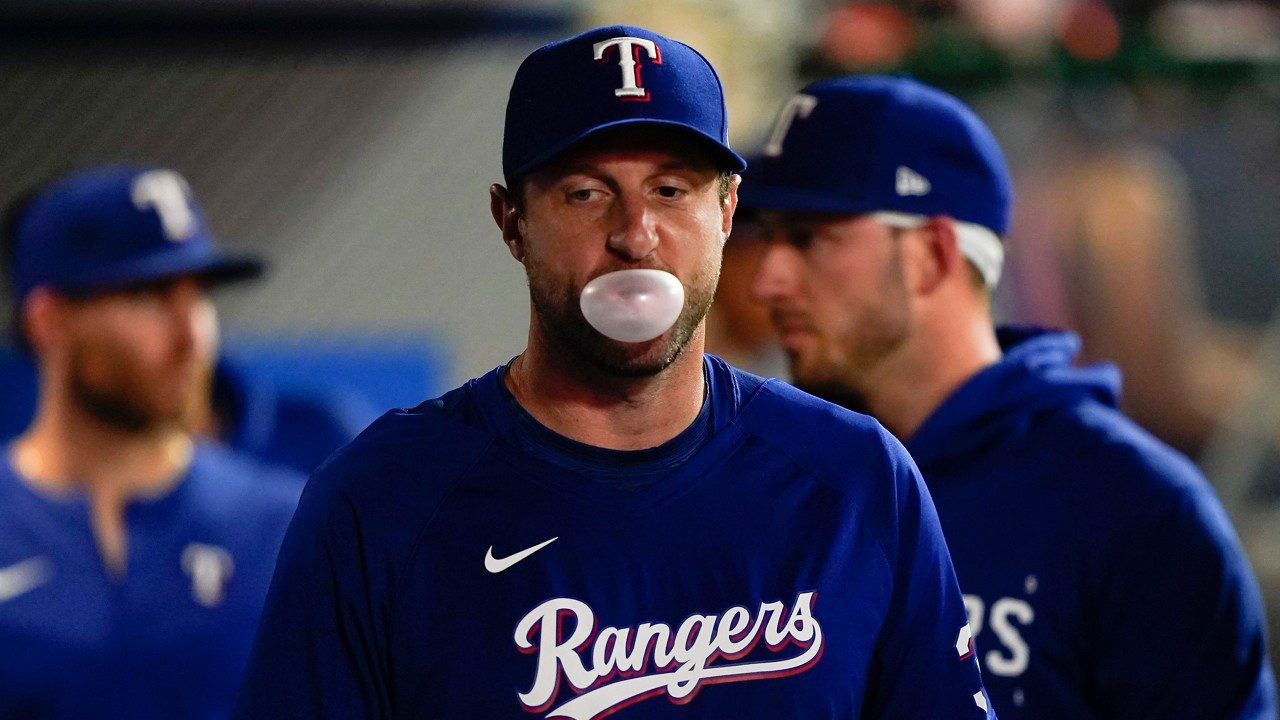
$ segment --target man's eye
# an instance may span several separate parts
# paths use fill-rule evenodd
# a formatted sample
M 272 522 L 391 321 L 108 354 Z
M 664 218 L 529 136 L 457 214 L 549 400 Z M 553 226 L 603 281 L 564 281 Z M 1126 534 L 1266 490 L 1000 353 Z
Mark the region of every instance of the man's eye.
M 801 250 L 807 249 L 813 244 L 814 236 L 811 230 L 805 229 L 789 229 L 785 234 L 787 241 L 791 246 Z
M 673 186 L 661 186 L 656 189 L 658 193 L 662 198 L 672 199 L 680 197 L 683 193 L 683 189 Z
M 586 202 L 597 198 L 601 193 L 600 189 L 592 188 L 583 188 L 569 191 L 567 196 L 571 202 Z

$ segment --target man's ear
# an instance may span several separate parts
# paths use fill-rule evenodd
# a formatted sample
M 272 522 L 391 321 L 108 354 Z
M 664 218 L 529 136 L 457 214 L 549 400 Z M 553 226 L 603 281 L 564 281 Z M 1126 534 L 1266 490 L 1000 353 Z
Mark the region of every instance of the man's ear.
M 25 298 L 16 320 L 21 326 L 19 330 L 37 357 L 45 355 L 54 347 L 60 345 L 65 334 L 66 314 L 66 299 L 44 286 L 33 289 Z
M 490 204 L 491 214 L 501 233 L 503 241 L 507 246 L 509 251 L 516 260 L 522 262 L 525 254 L 522 234 L 520 228 L 520 212 L 515 202 L 511 191 L 500 184 L 494 183 L 490 188 Z
M 733 223 L 733 219 L 738 203 L 738 189 L 742 181 L 742 177 L 738 174 L 733 174 L 730 178 L 727 196 L 722 205 L 722 242 L 727 240 L 732 233 Z
M 908 253 L 913 267 L 909 270 L 913 288 L 918 294 L 929 295 L 936 291 L 945 281 L 964 270 L 964 260 L 960 253 L 954 220 L 946 216 L 931 217 L 921 228 L 910 232 L 919 239 Z

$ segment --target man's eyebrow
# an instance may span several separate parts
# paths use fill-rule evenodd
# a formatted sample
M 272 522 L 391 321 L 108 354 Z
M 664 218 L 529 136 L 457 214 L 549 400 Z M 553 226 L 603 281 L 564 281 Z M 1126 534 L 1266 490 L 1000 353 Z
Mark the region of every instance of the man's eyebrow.
M 598 177 L 599 173 L 595 171 L 588 165 L 579 164 L 556 168 L 554 173 L 549 176 L 544 184 L 549 186 L 554 185 L 571 176 L 578 175 L 592 177 Z
M 655 169 L 656 173 L 679 171 L 686 171 L 699 172 L 714 169 L 714 164 L 673 158 L 659 164 Z M 556 169 L 556 174 L 561 176 L 577 174 L 595 177 L 602 174 L 598 167 L 589 162 L 573 162 L 561 166 Z
M 673 159 L 663 163 L 657 168 L 658 172 L 686 171 L 697 172 L 701 172 L 713 169 L 713 165 L 709 163 L 693 162 L 683 160 Z

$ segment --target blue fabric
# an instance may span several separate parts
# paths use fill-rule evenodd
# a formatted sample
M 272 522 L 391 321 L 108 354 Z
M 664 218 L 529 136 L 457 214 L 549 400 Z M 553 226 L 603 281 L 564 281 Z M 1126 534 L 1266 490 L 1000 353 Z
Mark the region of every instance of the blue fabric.
M 420 407 L 386 414 L 312 476 L 285 541 L 237 715 L 240 720 L 587 717 L 769 720 L 812 718 L 985 719 L 978 671 L 964 633 L 964 607 L 928 494 L 904 448 L 875 423 L 775 381 L 763 381 L 708 357 L 708 400 L 688 430 L 656 449 L 622 452 L 586 446 L 551 433 L 514 405 L 498 369 Z
M 522 62 L 511 87 L 506 113 L 503 146 L 503 173 L 509 186 L 520 177 L 592 135 L 609 128 L 633 125 L 662 126 L 676 129 L 704 141 L 727 170 L 742 171 L 746 162 L 729 148 L 727 115 L 721 83 L 710 63 L 693 48 L 647 30 L 630 26 L 599 27 L 537 49 Z M 620 40 L 627 42 L 603 47 L 597 53 L 596 44 Z M 636 41 L 653 43 L 653 55 Z M 635 62 L 634 67 L 623 68 L 622 61 Z
M 216 448 L 200 446 L 187 474 L 173 490 L 158 499 L 135 502 L 127 507 L 128 569 L 124 579 L 113 579 L 104 569 L 89 521 L 89 506 L 82 494 L 43 494 L 17 475 L 7 460 L 0 468 L 0 648 L 0 717 L 51 720 L 222 720 L 229 717 L 270 581 L 275 555 L 296 502 L 299 484 Z M 195 559 L 204 553 L 228 560 L 198 596 Z
M 367 401 L 354 393 L 314 385 L 283 388 L 224 354 L 218 361 L 214 374 L 213 406 L 218 418 L 223 441 L 230 447 L 269 465 L 285 467 L 297 471 L 299 484 L 332 453 L 350 441 L 368 424 Z
M 955 391 L 907 443 L 933 494 L 966 599 L 987 689 L 1002 718 L 1043 720 L 1100 718 L 1272 720 L 1277 716 L 1274 680 L 1267 656 L 1264 611 L 1253 576 L 1227 517 L 1208 484 L 1189 461 L 1144 432 L 1116 410 L 1120 378 L 1113 367 L 1072 367 L 1080 346 L 1075 335 L 1009 328 L 1000 333 L 1006 356 Z
M 901 77 L 861 76 L 818 81 L 805 87 L 797 97 L 813 105 L 787 105 L 780 117 L 775 146 L 753 163 L 738 193 L 742 207 L 757 209 L 850 214 L 891 211 L 927 216 L 944 215 L 983 226 L 1001 236 L 1007 232 L 1012 200 L 1012 181 L 1003 155 L 990 131 L 974 113 L 956 98 L 916 81 Z
M 264 266 L 259 259 L 225 253 L 216 247 L 203 215 L 182 179 L 170 171 L 148 166 L 119 165 L 80 170 L 39 191 L 16 220 L 12 278 L 14 296 L 19 304 L 34 287 L 47 286 L 63 292 L 87 293 L 186 275 L 198 275 L 216 279 L 246 278 L 260 274 Z M 162 209 L 173 213 L 173 197 L 161 202 L 138 190 L 154 176 L 165 176 L 167 190 L 178 189 L 176 214 L 188 219 L 177 236 L 165 226 Z

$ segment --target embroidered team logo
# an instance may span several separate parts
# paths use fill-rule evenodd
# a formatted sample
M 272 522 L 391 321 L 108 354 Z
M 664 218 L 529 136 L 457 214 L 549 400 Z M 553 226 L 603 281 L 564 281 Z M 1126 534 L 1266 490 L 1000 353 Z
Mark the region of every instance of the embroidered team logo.
M 649 91 L 642 86 L 642 53 L 648 57 L 649 61 L 656 65 L 662 65 L 661 53 L 655 42 L 642 38 L 622 36 L 598 42 L 593 45 L 593 56 L 596 61 L 605 62 L 608 51 L 612 48 L 617 48 L 618 61 L 621 71 L 621 87 L 615 88 L 614 95 L 625 100 L 649 101 Z
M 895 182 L 895 190 L 896 194 L 903 197 L 914 196 L 926 196 L 931 190 L 931 183 L 921 174 L 906 166 L 899 166 L 896 171 Z
M 191 579 L 191 591 L 194 601 L 207 608 L 213 608 L 219 606 L 225 598 L 225 587 L 234 570 L 234 563 L 229 553 L 220 547 L 193 542 L 186 546 L 181 557 L 182 567 Z
M 783 143 L 795 119 L 807 119 L 819 102 L 817 97 L 801 93 L 790 98 L 780 111 L 776 119 L 769 139 L 764 147 L 763 154 L 767 157 L 779 157 L 783 151 Z
M 568 718 L 572 720 L 596 720 L 641 701 L 663 695 L 676 705 L 691 702 L 703 685 L 775 679 L 803 673 L 817 663 L 824 651 L 822 629 L 813 614 L 817 592 L 800 592 L 789 610 L 782 602 L 762 603 L 755 612 L 737 605 L 718 615 L 691 614 L 674 630 L 664 623 L 644 623 L 634 628 L 606 627 L 597 631 L 597 620 L 590 606 L 571 598 L 553 598 L 533 609 L 518 622 L 513 638 L 521 653 L 537 655 L 536 673 L 530 690 L 518 694 L 519 702 L 531 713 L 547 713 L 546 718 Z M 566 681 L 574 696 L 551 711 Z M 767 654 L 757 650 L 762 641 Z
M 141 174 L 133 182 L 131 189 L 131 200 L 141 212 L 152 208 L 159 216 L 163 233 L 170 242 L 179 243 L 188 240 L 197 229 L 198 221 L 190 202 L 191 190 L 185 179 L 175 171 L 160 169 Z

